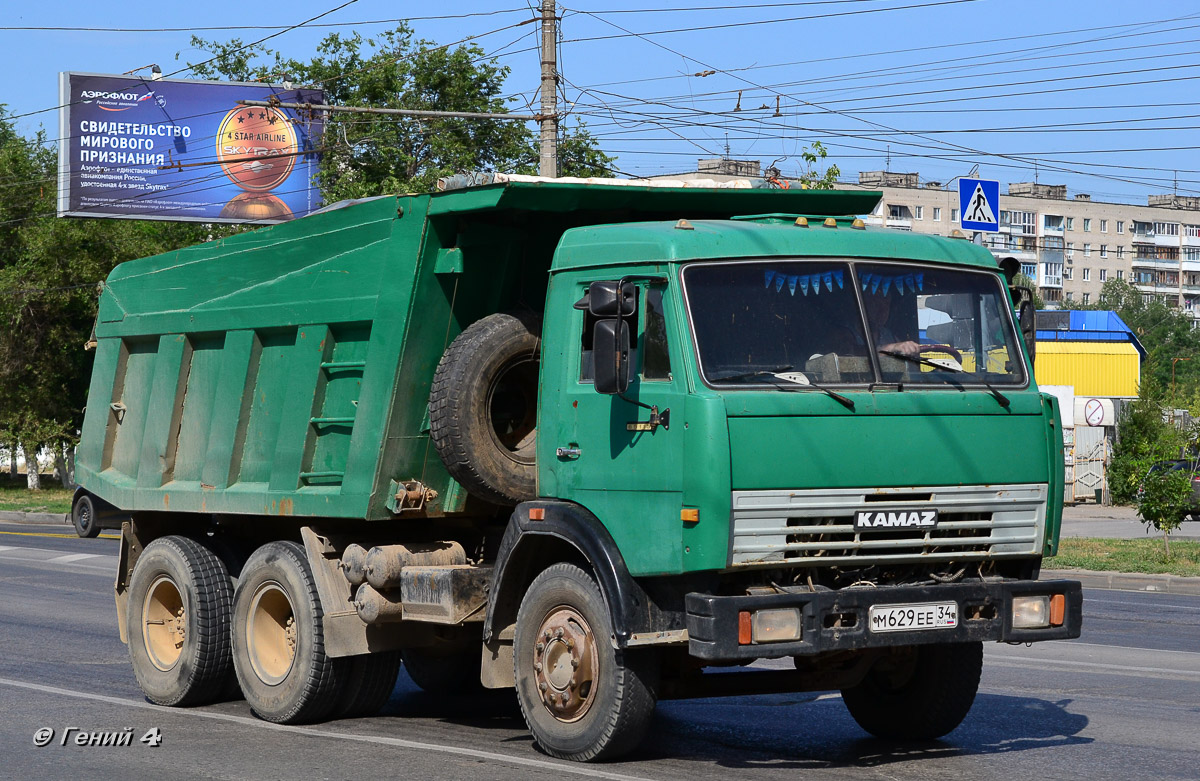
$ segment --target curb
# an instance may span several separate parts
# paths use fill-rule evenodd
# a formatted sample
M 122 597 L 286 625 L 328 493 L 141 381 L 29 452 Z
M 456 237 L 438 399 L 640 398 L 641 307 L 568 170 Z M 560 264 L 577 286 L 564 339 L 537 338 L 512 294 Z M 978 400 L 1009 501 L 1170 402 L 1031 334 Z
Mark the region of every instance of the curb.
M 47 525 L 70 524 L 69 514 L 47 513 L 33 513 L 10 511 L 0 511 L 0 521 L 13 523 L 37 525 Z
M 1134 591 L 1164 593 L 1183 595 L 1200 596 L 1200 577 L 1183 577 L 1170 575 L 1090 571 L 1082 570 L 1042 570 L 1041 579 L 1059 579 L 1078 580 L 1086 588 L 1109 590 Z

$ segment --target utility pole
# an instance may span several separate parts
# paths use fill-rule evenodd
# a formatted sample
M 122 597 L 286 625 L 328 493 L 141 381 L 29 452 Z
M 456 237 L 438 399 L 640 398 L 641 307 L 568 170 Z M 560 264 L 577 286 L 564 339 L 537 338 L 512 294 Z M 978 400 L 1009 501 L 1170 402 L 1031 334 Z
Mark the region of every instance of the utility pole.
M 540 152 L 539 167 L 539 175 L 546 177 L 558 177 L 557 142 L 558 123 L 557 112 L 557 88 L 556 55 L 557 21 L 555 14 L 555 0 L 542 0 L 541 87 Z

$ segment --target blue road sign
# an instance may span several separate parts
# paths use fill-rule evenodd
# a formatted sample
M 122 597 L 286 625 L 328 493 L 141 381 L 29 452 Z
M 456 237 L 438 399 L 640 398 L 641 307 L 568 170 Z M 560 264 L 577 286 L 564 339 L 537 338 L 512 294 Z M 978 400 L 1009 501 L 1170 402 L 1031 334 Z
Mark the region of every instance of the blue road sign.
M 961 225 L 964 230 L 970 230 L 988 232 L 997 232 L 999 227 L 999 182 L 994 180 L 959 178 L 959 194 Z

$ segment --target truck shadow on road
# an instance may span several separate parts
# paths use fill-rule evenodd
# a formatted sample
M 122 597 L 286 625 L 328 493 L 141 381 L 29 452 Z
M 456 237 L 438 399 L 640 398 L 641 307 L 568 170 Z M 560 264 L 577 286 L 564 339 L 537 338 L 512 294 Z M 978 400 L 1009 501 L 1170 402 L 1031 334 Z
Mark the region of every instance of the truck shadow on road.
M 1034 698 L 980 694 L 963 725 L 940 740 L 917 743 L 886 741 L 867 736 L 849 715 L 838 696 L 776 695 L 731 699 L 663 702 L 652 729 L 657 736 L 631 759 L 689 759 L 734 768 L 768 767 L 801 769 L 875 767 L 901 762 L 924 761 L 975 755 L 993 755 L 1092 743 L 1094 739 L 1080 735 L 1090 722 L 1086 716 L 1068 711 L 1072 700 L 1053 701 Z

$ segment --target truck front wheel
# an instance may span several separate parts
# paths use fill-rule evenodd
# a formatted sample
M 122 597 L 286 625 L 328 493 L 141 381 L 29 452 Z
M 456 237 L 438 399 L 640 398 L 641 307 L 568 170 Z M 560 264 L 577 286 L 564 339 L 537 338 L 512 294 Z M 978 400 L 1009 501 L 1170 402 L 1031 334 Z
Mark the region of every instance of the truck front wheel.
M 541 749 L 557 758 L 581 761 L 612 759 L 633 750 L 643 739 L 656 703 L 656 657 L 613 648 L 611 618 L 595 579 L 575 564 L 559 563 L 548 568 L 533 580 L 519 608 L 514 639 L 514 671 L 519 704 L 528 726 Z
M 876 663 L 858 685 L 842 690 L 842 697 L 851 715 L 862 728 L 876 737 L 901 740 L 931 740 L 941 737 L 959 726 L 971 708 L 978 689 L 982 668 L 982 642 L 911 646 L 892 649 Z
M 242 692 L 255 713 L 266 721 L 289 724 L 315 721 L 326 717 L 337 704 L 348 674 L 348 659 L 331 659 L 325 652 L 323 638 L 323 614 L 314 580 L 303 547 L 294 542 L 275 541 L 258 548 L 245 564 L 234 596 L 232 639 L 234 665 Z
M 204 704 L 221 698 L 227 691 L 231 668 L 229 629 L 232 588 L 226 567 L 214 553 L 197 541 L 179 536 L 167 536 L 151 542 L 138 559 L 130 580 L 126 628 L 132 666 L 140 688 L 153 703 L 160 705 L 175 706 Z

